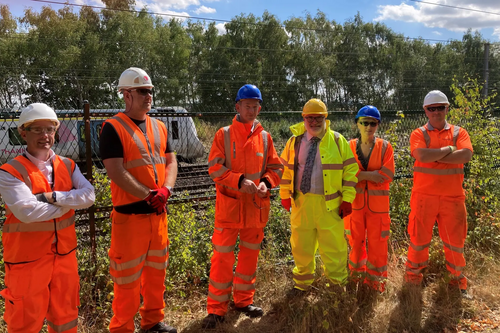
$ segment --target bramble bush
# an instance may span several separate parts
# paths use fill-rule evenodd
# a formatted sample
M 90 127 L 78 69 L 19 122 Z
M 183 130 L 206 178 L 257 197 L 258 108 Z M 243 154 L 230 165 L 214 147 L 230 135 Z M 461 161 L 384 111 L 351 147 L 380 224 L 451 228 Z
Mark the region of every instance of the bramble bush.
M 496 93 L 486 97 L 481 96 L 482 87 L 476 79 L 464 78 L 465 83 L 460 83 L 455 76 L 451 89 L 454 94 L 454 101 L 448 116 L 450 123 L 461 126 L 467 130 L 470 136 L 474 151 L 473 159 L 467 164 L 464 186 L 466 194 L 466 205 L 468 212 L 468 243 L 472 247 L 500 254 L 500 133 L 498 121 L 492 114 Z

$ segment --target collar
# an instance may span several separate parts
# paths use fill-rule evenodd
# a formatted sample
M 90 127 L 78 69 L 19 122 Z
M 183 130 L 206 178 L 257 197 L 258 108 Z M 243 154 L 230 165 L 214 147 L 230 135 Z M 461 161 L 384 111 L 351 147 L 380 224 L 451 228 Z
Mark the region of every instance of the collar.
M 313 136 L 306 130 L 304 136 L 304 138 L 308 141 L 310 141 Z M 323 136 L 319 137 L 322 141 L 322 139 L 326 133 L 326 130 L 324 134 L 323 132 Z
M 53 162 L 53 159 L 54 161 L 56 155 L 52 149 L 50 149 L 49 154 L 49 158 L 45 161 L 39 159 L 30 154 L 27 150 L 25 152 L 27 158 L 35 165 L 45 165 L 45 164 Z
M 443 129 L 445 130 L 449 130 L 451 127 L 449 123 L 445 120 L 445 125 Z M 427 129 L 431 131 L 435 130 L 435 128 L 431 125 L 429 121 L 428 121 L 427 125 Z

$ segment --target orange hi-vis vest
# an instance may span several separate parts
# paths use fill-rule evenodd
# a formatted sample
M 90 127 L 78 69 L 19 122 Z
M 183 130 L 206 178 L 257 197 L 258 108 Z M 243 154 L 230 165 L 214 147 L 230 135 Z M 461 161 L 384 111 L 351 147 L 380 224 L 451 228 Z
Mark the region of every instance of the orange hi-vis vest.
M 435 162 L 427 163 L 423 163 L 415 160 L 414 167 L 414 179 L 413 192 L 436 195 L 447 196 L 464 196 L 464 191 L 462 186 L 464 178 L 464 164 L 451 164 Z M 459 150 L 465 148 L 472 150 L 472 147 L 468 133 L 461 127 L 447 123 L 443 130 L 434 129 L 430 123 L 413 131 L 410 138 L 411 152 L 419 148 L 426 148 L 437 149 L 451 145 L 456 146 Z
M 381 175 L 385 176 L 384 182 L 380 184 L 376 184 L 367 180 L 359 181 L 356 185 L 356 197 L 353 203 L 353 210 L 360 210 L 367 206 L 370 211 L 377 213 L 389 213 L 389 190 L 390 182 L 393 181 L 395 168 L 394 163 L 394 155 L 392 146 L 389 142 L 380 138 L 376 138 L 374 146 L 372 149 L 367 170 L 365 170 L 359 160 L 359 157 L 356 152 L 356 148 L 358 143 L 358 139 L 350 140 L 349 144 L 359 167 L 359 171 L 371 171 L 378 170 Z M 367 191 L 367 196 L 364 195 Z M 367 200 L 365 201 L 365 196 Z
M 4 262 L 9 263 L 25 263 L 37 260 L 50 251 L 54 242 L 57 254 L 65 255 L 76 249 L 77 242 L 74 224 L 75 218 L 73 209 L 60 217 L 49 221 L 27 223 L 21 222 L 6 206 L 6 218 L 3 228 L 2 240 L 4 248 Z M 53 164 L 53 187 L 51 188 L 47 179 L 39 169 L 26 156 L 19 156 L 3 165 L 0 168 L 22 181 L 29 187 L 33 194 L 56 191 L 66 192 L 73 188 L 72 175 L 76 164 L 72 160 L 56 155 Z
M 167 130 L 164 123 L 158 120 L 146 116 L 146 136 L 141 130 L 128 116 L 120 112 L 112 118 L 105 121 L 114 127 L 121 141 L 123 148 L 123 164 L 125 169 L 138 181 L 142 184 L 151 189 L 161 188 L 164 184 L 166 177 L 166 162 Z M 111 180 L 111 185 L 112 201 L 114 206 L 120 206 L 140 201 L 144 198 L 138 198 L 123 190 L 115 183 Z
M 239 121 L 239 115 L 235 115 L 232 125 L 220 129 L 216 132 L 209 156 L 209 174 L 216 184 L 216 204 L 215 227 L 222 228 L 261 228 L 266 226 L 269 217 L 270 203 L 270 195 L 261 198 L 254 194 L 241 193 L 238 188 L 239 179 L 242 175 L 258 185 L 261 179 L 266 179 L 273 188 L 279 185 L 283 170 L 283 166 L 276 151 L 270 134 L 264 130 L 261 124 L 256 119 L 252 125 L 254 130 L 249 134 L 244 124 Z

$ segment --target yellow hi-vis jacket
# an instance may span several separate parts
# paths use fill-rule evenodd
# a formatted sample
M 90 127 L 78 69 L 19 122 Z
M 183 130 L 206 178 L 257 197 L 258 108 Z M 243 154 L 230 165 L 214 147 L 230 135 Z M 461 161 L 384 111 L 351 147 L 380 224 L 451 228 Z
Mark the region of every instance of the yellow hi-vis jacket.
M 324 191 L 326 207 L 327 211 L 337 211 L 342 201 L 353 203 L 356 195 L 355 187 L 357 182 L 356 174 L 358 173 L 359 167 L 350 148 L 347 140 L 340 134 L 330 129 L 330 121 L 326 120 L 326 132 L 319 145 L 319 151 L 321 158 L 324 186 Z M 281 160 L 285 167 L 282 179 L 280 183 L 280 195 L 282 199 L 295 198 L 294 194 L 295 184 L 295 180 L 294 175 L 298 166 L 298 150 L 305 131 L 305 124 L 301 122 L 290 127 L 293 135 L 288 141 L 281 155 Z

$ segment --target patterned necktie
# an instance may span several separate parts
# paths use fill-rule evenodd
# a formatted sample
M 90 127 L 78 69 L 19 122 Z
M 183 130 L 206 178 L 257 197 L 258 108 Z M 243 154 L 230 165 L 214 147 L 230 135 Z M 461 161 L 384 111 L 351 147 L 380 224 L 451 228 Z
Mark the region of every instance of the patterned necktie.
M 313 137 L 310 139 L 310 143 L 309 150 L 307 156 L 303 174 L 301 181 L 300 189 L 304 194 L 310 191 L 311 185 L 311 177 L 314 163 L 317 151 L 318 143 L 322 140 L 317 137 Z

